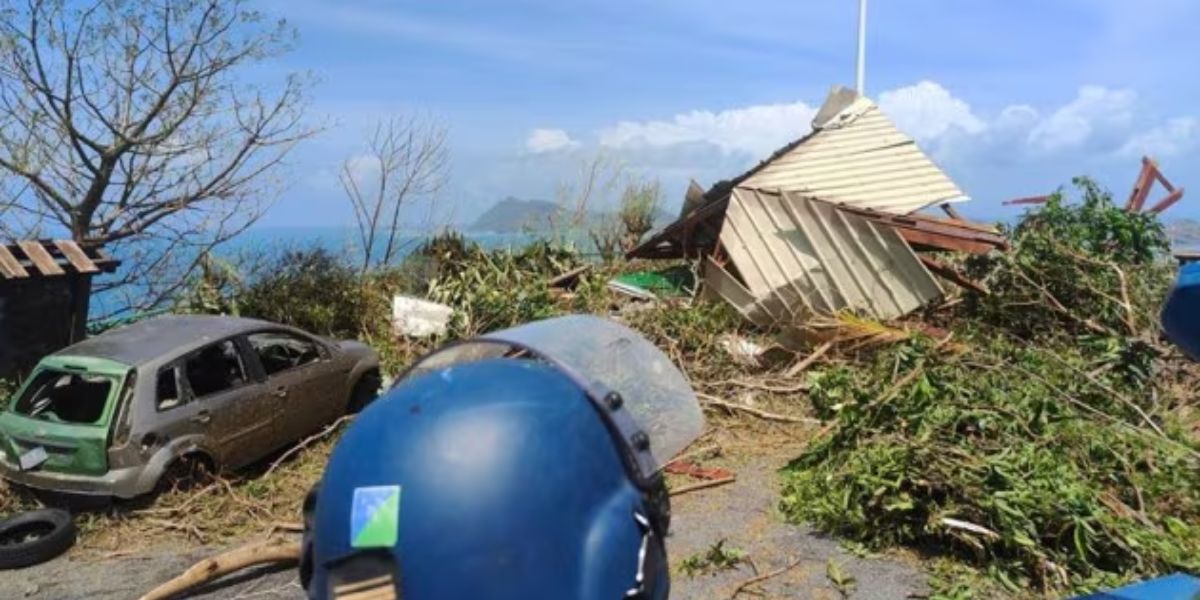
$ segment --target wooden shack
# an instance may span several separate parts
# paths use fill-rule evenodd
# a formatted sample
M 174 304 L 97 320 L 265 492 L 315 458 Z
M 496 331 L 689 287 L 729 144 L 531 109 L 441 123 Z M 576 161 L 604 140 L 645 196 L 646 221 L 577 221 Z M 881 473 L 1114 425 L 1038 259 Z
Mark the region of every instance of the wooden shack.
M 114 271 L 120 264 L 98 249 L 85 249 L 70 240 L 28 240 L 0 246 L 0 378 L 16 378 L 26 372 L 44 356 L 80 340 L 85 336 L 93 276 Z

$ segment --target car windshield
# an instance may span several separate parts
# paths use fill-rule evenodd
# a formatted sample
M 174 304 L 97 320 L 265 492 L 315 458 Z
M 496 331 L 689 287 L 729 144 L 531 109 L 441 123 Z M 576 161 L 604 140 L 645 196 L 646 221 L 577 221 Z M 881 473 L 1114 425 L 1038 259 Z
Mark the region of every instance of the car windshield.
M 102 420 L 114 383 L 110 376 L 51 369 L 38 371 L 12 406 L 15 413 L 41 419 L 79 424 L 95 424 Z

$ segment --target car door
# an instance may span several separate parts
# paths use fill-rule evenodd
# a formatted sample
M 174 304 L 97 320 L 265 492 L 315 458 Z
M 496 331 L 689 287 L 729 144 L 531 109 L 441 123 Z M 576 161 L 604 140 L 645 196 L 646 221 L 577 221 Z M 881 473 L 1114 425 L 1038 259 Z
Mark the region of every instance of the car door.
M 319 341 L 291 331 L 274 330 L 249 333 L 245 338 L 266 379 L 265 385 L 271 393 L 282 399 L 275 445 L 283 445 L 299 439 L 338 417 L 344 405 L 343 375 L 338 373 L 329 349 Z
M 251 378 L 243 355 L 233 339 L 226 339 L 206 347 L 184 358 L 182 362 L 182 379 L 187 387 L 194 412 L 191 418 L 204 426 L 209 444 L 217 450 L 219 461 L 232 468 L 237 468 L 265 456 L 272 448 L 278 413 L 278 404 L 262 383 Z

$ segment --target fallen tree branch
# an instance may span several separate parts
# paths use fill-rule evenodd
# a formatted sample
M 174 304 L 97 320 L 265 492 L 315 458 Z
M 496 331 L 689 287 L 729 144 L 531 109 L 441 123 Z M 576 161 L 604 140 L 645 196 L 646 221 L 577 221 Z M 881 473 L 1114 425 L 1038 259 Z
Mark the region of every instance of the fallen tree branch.
M 798 558 L 781 568 L 748 579 L 739 584 L 733 591 L 730 597 L 731 600 L 735 598 L 749 587 L 764 581 L 783 574 L 791 570 L 803 562 L 803 558 Z
M 321 431 L 306 438 L 285 452 L 274 461 L 263 475 L 265 477 L 273 473 L 284 461 L 298 453 L 314 442 L 323 438 L 346 422 L 353 419 L 356 415 L 352 414 L 348 414 L 341 417 L 321 430 Z
M 301 551 L 301 543 L 279 540 L 244 546 L 204 560 L 196 564 L 177 577 L 160 585 L 141 597 L 140 600 L 166 600 L 223 576 L 252 566 L 271 563 L 299 561 Z
M 705 405 L 715 406 L 734 411 L 739 411 L 747 413 L 765 420 L 789 423 L 821 424 L 820 420 L 812 418 L 800 417 L 796 417 L 769 412 L 736 403 L 728 402 L 706 394 L 698 393 L 697 397 L 701 399 Z
M 723 485 L 736 481 L 736 474 L 725 478 L 701 482 L 669 490 L 669 496 L 673 497 L 695 491 Z

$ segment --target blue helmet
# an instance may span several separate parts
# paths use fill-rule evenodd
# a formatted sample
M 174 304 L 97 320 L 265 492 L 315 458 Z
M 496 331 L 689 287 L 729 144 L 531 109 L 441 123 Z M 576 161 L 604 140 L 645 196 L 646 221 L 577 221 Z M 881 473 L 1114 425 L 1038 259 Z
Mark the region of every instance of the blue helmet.
M 423 359 L 384 396 L 362 412 L 335 447 L 322 478 L 305 503 L 305 539 L 300 578 L 311 598 L 355 597 L 421 599 L 463 598 L 509 600 L 536 598 L 615 600 L 620 598 L 665 599 L 670 588 L 664 540 L 669 524 L 669 500 L 658 468 L 699 434 L 703 424 L 699 406 L 684 379 L 664 355 L 633 331 L 601 318 L 574 316 L 537 322 L 450 346 Z

